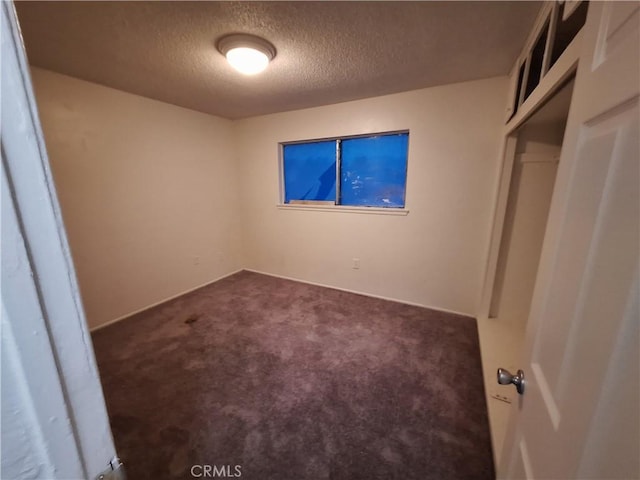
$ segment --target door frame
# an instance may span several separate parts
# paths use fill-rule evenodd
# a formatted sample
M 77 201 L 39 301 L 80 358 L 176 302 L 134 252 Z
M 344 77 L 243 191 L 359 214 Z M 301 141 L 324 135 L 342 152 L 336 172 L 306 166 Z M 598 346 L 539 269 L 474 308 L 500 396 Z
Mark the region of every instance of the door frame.
M 2 308 L 3 340 L 9 347 L 14 373 L 24 387 L 21 396 L 31 409 L 31 415 L 21 412 L 42 447 L 38 454 L 41 467 L 61 475 L 71 475 L 75 478 L 95 478 L 109 467 L 116 454 L 99 375 L 77 281 L 40 124 L 25 50 L 13 1 L 4 1 L 1 6 L 2 66 L 2 138 L 3 210 L 14 213 L 2 217 L 3 258 L 15 259 L 2 265 Z M 63 442 L 58 442 L 51 431 L 68 431 Z M 43 417 L 43 406 L 49 406 L 50 414 Z M 51 410 L 54 403 L 62 406 Z
M 500 172 L 495 189 L 494 205 L 491 231 L 485 258 L 484 283 L 478 300 L 477 317 L 479 323 L 496 321 L 490 317 L 492 299 L 494 294 L 497 271 L 503 235 L 515 161 L 518 131 L 541 107 L 555 95 L 566 82 L 576 74 L 582 45 L 583 32 L 581 29 L 551 68 L 549 68 L 529 97 L 521 103 L 515 115 L 505 120 L 503 128 L 500 156 L 501 160 Z M 521 54 L 515 62 L 511 75 L 510 92 L 508 97 L 507 114 L 511 115 L 511 108 L 517 87 L 516 83 L 520 66 L 525 60 L 531 46 L 536 40 L 548 16 L 553 16 L 554 3 L 548 2 L 542 7 L 527 41 L 524 46 Z M 494 449 L 494 461 L 497 467 L 502 459 L 497 456 L 499 451 L 501 456 L 505 448 L 496 448 L 494 435 L 492 431 L 492 442 Z M 495 377 L 491 376 L 485 378 L 485 390 L 490 393 Z M 505 441 L 509 432 L 508 428 L 505 434 Z M 492 401 L 487 395 L 487 402 Z
M 478 319 L 485 320 L 490 318 L 490 311 L 505 220 L 514 164 L 516 156 L 517 130 L 542 106 L 549 101 L 568 79 L 576 74 L 582 42 L 582 29 L 576 36 L 556 62 L 542 79 L 537 87 L 520 106 L 517 112 L 503 127 L 503 137 L 500 153 L 502 159 L 499 178 L 494 199 L 494 207 L 489 245 L 486 255 L 485 270 L 485 275 L 480 297 L 478 310 Z M 541 28 L 549 13 L 547 8 L 543 7 L 537 21 L 524 50 L 526 52 L 531 39 L 537 38 L 538 29 Z M 516 62 L 514 72 L 517 77 L 517 67 L 522 63 L 520 58 Z

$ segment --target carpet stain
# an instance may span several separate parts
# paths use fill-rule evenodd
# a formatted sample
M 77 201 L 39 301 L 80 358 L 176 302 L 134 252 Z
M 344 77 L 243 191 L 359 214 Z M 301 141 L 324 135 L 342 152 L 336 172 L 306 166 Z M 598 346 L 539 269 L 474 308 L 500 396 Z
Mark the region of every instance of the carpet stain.
M 241 272 L 93 333 L 93 341 L 117 449 L 131 479 L 190 479 L 191 465 L 211 465 L 233 469 L 241 465 L 242 478 L 253 480 L 401 480 L 495 479 L 475 319 L 247 272 Z M 450 373 L 465 372 L 465 383 Z
M 199 319 L 199 315 L 197 314 L 190 314 L 184 321 L 184 323 L 189 325 L 194 323 Z

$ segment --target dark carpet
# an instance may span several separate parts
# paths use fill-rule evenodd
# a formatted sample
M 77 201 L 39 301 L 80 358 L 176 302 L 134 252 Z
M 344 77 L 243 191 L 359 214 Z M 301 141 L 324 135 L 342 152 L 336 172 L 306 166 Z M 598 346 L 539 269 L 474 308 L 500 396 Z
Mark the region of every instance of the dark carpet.
M 242 272 L 93 333 L 93 339 L 117 449 L 126 466 L 130 480 L 208 478 L 243 478 L 255 480 L 494 479 L 494 472 L 475 319 L 251 273 Z

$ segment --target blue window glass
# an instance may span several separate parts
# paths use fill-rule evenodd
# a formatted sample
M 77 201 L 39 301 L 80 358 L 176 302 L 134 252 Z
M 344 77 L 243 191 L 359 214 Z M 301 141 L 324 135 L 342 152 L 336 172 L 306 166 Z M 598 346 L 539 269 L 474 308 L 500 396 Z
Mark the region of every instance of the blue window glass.
M 289 203 L 293 200 L 335 201 L 336 193 L 336 140 L 319 142 L 284 145 L 283 150 L 283 163 L 285 195 L 285 203 Z
M 340 204 L 351 206 L 404 207 L 407 170 L 408 133 L 346 139 L 341 141 L 341 193 Z

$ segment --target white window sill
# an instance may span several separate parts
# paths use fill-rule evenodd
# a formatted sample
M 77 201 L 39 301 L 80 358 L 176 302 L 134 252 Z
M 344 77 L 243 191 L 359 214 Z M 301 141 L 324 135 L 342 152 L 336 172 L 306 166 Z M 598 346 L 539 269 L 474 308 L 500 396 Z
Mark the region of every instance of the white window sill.
M 334 212 L 352 213 L 361 214 L 387 215 L 404 216 L 408 215 L 409 210 L 402 208 L 361 207 L 356 207 L 336 205 L 321 205 L 299 204 L 279 204 L 275 206 L 281 210 L 302 210 L 311 211 Z

